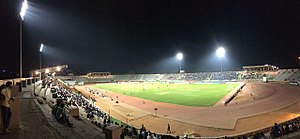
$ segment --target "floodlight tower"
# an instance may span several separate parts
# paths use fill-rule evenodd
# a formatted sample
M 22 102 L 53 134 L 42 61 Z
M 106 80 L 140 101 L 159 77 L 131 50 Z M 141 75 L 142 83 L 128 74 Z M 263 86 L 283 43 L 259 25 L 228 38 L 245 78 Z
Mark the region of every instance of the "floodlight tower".
M 19 15 L 20 13 L 20 75 L 19 73 L 20 79 L 20 85 L 22 86 L 22 70 L 23 66 L 22 68 L 23 63 L 22 54 L 22 45 L 23 47 L 22 41 L 23 43 L 22 38 L 23 40 L 22 36 L 23 38 L 22 34 L 23 36 L 23 30 L 22 26 L 23 22 L 28 6 L 27 0 L 24 0 L 22 4 L 22 5 Z M 20 92 L 22 89 L 22 87 L 19 87 L 21 88 Z
M 222 66 L 222 60 L 225 56 L 225 49 L 223 47 L 219 47 L 216 51 L 216 55 L 220 58 L 220 65 L 221 73 L 223 71 Z
M 42 44 L 41 43 L 40 50 L 40 56 L 39 54 L 40 58 L 40 80 L 42 80 L 42 54 L 44 45 Z
M 299 62 L 300 60 L 300 55 L 298 58 Z
M 180 68 L 179 73 L 181 71 L 181 67 L 183 56 L 183 55 L 180 51 L 179 54 L 178 52 L 176 56 L 179 61 L 180 59 Z

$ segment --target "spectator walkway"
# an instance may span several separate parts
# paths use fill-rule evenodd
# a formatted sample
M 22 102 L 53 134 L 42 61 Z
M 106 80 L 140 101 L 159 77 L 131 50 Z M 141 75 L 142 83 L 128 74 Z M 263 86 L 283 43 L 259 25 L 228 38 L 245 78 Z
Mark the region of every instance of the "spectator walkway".
M 42 139 L 40 138 L 47 139 L 60 139 L 64 138 L 46 122 L 46 120 L 38 106 L 36 105 L 35 101 L 31 96 L 31 91 L 29 91 L 29 88 L 23 89 L 24 93 L 24 94 L 20 96 L 20 128 L 18 129 L 10 129 L 11 133 L 9 134 L 0 134 L 0 138 L 7 139 Z
M 27 86 L 29 87 L 23 89 L 23 93 L 20 96 L 20 129 L 11 129 L 11 134 L 0 134 L 0 138 L 7 139 L 42 139 L 40 138 L 47 139 L 61 139 L 66 138 L 79 139 L 83 138 L 90 139 L 104 139 L 105 137 L 103 132 L 89 122 L 84 120 L 78 120 L 70 116 L 69 118 L 71 123 L 73 123 L 73 128 L 70 128 L 58 123 L 54 117 L 51 113 L 51 109 L 48 104 L 44 100 L 44 104 L 39 104 L 35 98 L 32 92 L 32 86 Z

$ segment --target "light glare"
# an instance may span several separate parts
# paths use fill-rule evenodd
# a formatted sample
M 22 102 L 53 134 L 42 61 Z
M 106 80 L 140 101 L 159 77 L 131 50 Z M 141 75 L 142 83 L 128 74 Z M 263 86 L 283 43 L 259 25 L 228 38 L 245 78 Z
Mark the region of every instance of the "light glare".
M 178 60 L 182 60 L 183 58 L 183 54 L 182 53 L 178 53 L 176 56 Z
M 42 43 L 40 47 L 40 52 L 44 51 L 43 50 L 44 45 Z
M 216 52 L 216 54 L 217 56 L 222 58 L 223 57 L 225 56 L 225 49 L 223 47 L 219 47 Z
M 28 7 L 27 0 L 24 0 L 22 4 L 22 6 L 21 8 L 20 15 L 23 22 L 24 18 L 24 17 L 26 13 L 26 11 Z

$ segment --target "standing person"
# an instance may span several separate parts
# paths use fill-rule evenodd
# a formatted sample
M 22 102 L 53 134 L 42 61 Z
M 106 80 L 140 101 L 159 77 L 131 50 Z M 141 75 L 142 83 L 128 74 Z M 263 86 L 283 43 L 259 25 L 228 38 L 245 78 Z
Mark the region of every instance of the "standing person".
M 11 98 L 11 90 L 12 82 L 8 81 L 5 86 L 1 91 L 1 92 L 4 97 L 4 98 L 1 104 L 2 117 L 3 121 L 3 132 L 5 133 L 9 133 L 8 127 L 9 127 L 10 120 L 11 116 L 10 102 L 10 100 L 14 100 L 15 99 Z
M 170 125 L 168 123 L 167 130 L 167 134 L 170 134 L 171 132 Z

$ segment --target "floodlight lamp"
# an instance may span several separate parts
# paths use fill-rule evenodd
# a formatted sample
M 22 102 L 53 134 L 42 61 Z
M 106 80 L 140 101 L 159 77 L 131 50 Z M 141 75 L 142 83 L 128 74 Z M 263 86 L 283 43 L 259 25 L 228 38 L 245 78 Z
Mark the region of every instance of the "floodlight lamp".
M 59 65 L 57 68 L 56 66 L 56 71 L 61 71 L 61 67 Z
M 183 54 L 182 53 L 178 53 L 176 56 L 178 60 L 182 60 L 183 58 Z
M 24 19 L 24 17 L 26 13 L 26 11 L 28 7 L 28 5 L 27 0 L 24 0 L 22 4 L 21 11 L 20 10 L 20 15 L 22 22 Z
M 48 69 L 46 69 L 45 72 L 47 74 L 51 71 Z
M 225 55 L 225 49 L 223 47 L 219 47 L 216 52 L 216 55 L 219 57 L 224 57 Z
M 44 45 L 42 43 L 40 47 L 40 52 L 44 51 L 43 50 Z

